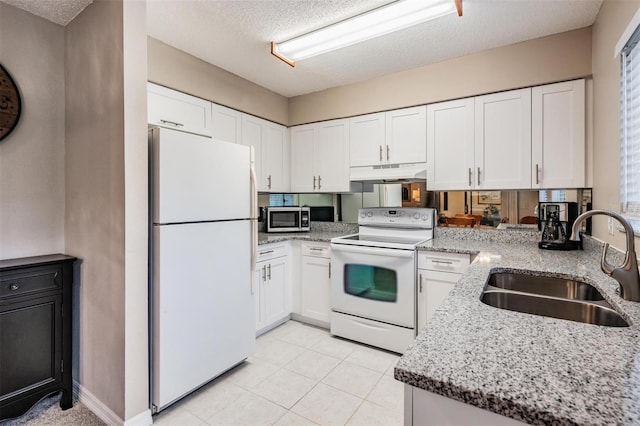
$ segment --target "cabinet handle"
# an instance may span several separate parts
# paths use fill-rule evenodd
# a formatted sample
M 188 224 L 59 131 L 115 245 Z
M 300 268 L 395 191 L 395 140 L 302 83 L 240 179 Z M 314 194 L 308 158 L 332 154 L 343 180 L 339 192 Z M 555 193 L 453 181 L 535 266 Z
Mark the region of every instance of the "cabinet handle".
M 480 176 L 481 172 L 480 171 L 480 167 L 478 167 L 477 174 L 477 183 L 479 187 L 481 184 L 480 179 L 481 181 Z
M 275 251 L 273 250 L 269 250 L 261 252 L 260 251 L 259 255 L 263 255 L 267 254 L 272 253 Z
M 539 164 L 536 164 L 536 184 L 539 184 Z
M 419 293 L 422 293 L 423 291 L 422 275 L 420 272 L 419 277 Z
M 270 174 L 268 177 L 268 189 L 271 189 L 272 183 L 271 185 L 271 181 L 272 179 Z
M 331 278 L 331 262 L 329 262 L 329 266 L 328 277 Z
M 268 280 L 271 280 L 271 266 L 269 263 L 267 266 L 267 276 Z
M 184 124 L 171 121 L 162 119 L 160 119 L 160 122 L 164 124 L 167 124 L 172 125 L 176 127 L 183 127 L 184 125 Z
M 316 177 L 314 174 L 313 179 L 313 190 L 317 189 L 316 188 Z
M 438 260 L 433 259 L 432 262 L 433 263 L 449 265 L 452 265 L 453 263 L 452 261 Z
M 265 282 L 266 280 L 266 266 L 263 266 L 262 269 L 262 281 Z
M 390 148 L 388 144 L 386 147 L 386 158 L 388 162 L 390 158 Z
M 19 285 L 14 283 L 10 285 L 10 289 L 11 291 L 15 291 L 19 289 L 20 286 Z
M 318 190 L 322 189 L 321 188 L 321 176 L 318 176 Z
M 381 144 L 379 147 L 379 161 L 381 162 L 383 159 L 383 149 Z
M 468 178 L 469 186 L 472 186 L 472 170 L 470 167 L 468 170 Z

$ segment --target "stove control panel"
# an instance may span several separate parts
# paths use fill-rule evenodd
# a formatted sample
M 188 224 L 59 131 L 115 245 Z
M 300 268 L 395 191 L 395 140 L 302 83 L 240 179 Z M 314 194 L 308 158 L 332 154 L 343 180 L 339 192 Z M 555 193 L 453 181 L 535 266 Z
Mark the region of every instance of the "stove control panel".
M 379 208 L 364 208 L 359 210 L 358 225 L 381 226 L 408 227 L 433 228 L 436 214 L 436 209 L 427 208 L 397 207 L 398 208 L 381 207 Z

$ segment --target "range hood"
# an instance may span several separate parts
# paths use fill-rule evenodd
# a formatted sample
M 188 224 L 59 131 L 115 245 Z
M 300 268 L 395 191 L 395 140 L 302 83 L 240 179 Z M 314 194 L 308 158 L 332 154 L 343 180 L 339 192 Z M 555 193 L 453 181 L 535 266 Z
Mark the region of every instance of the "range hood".
M 380 183 L 384 184 L 397 183 L 426 182 L 426 163 L 412 163 L 408 164 L 391 164 L 371 166 L 350 167 L 350 181 L 355 182 Z

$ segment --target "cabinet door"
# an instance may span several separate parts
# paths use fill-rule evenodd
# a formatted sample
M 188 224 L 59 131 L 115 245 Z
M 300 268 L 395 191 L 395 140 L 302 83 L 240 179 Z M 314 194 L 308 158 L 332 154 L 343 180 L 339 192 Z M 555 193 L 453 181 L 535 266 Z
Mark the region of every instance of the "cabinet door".
M 147 83 L 148 109 L 148 123 L 189 132 L 202 135 L 212 136 L 211 121 L 211 102 L 151 83 Z
M 266 262 L 257 262 L 253 272 L 254 278 L 253 294 L 255 307 L 255 323 L 256 331 L 260 330 L 266 326 L 266 319 L 263 296 L 266 277 Z
M 531 187 L 531 88 L 517 90 L 476 97 L 475 102 L 475 181 L 477 189 L 525 189 Z
M 242 114 L 242 145 L 251 146 L 254 148 L 255 158 L 254 168 L 258 182 L 257 186 L 259 191 L 266 191 L 267 189 L 266 180 L 264 175 L 263 162 L 263 148 L 264 130 L 263 120 L 247 114 Z
M 474 98 L 468 98 L 427 105 L 427 181 L 430 190 L 466 190 L 474 188 L 473 170 L 474 166 Z
M 288 269 L 289 265 L 286 257 L 283 257 L 270 260 L 266 266 L 266 282 L 263 295 L 265 300 L 265 315 L 266 325 L 272 324 L 288 316 L 291 312 L 288 279 Z
M 211 104 L 212 112 L 212 135 L 213 139 L 234 143 L 241 143 L 242 114 L 235 110 L 213 103 Z
M 418 332 L 427 325 L 434 313 L 448 295 L 462 275 L 460 274 L 424 270 L 418 269 L 418 304 L 417 308 L 418 314 Z
M 21 298 L 22 301 L 6 305 L 0 308 L 0 363 L 2 370 L 0 377 L 0 400 L 10 405 L 11 395 L 15 396 L 16 403 L 27 394 L 34 394 L 59 385 L 62 381 L 61 363 L 62 359 L 62 294 L 55 294 L 41 297 Z
M 318 130 L 318 136 L 314 151 L 314 165 L 318 179 L 317 191 L 326 192 L 333 192 L 350 191 L 349 170 L 349 121 L 346 119 L 339 119 L 320 123 Z
M 302 256 L 301 277 L 301 314 L 306 317 L 329 323 L 330 321 L 330 314 L 331 310 L 330 303 L 330 259 L 318 257 L 306 256 Z
M 291 192 L 314 192 L 317 187 L 317 177 L 313 168 L 314 160 L 314 149 L 317 125 L 313 124 L 298 126 L 290 128 L 291 145 L 290 149 L 291 155 Z
M 385 150 L 385 113 L 382 112 L 355 117 L 349 119 L 349 126 L 350 134 L 349 143 L 350 151 L 349 159 L 351 167 L 377 165 L 382 163 Z
M 426 106 L 417 106 L 419 107 L 408 108 L 386 112 L 386 148 L 383 156 L 386 162 L 391 164 L 427 162 L 426 141 L 426 133 L 427 129 L 426 118 Z
M 266 191 L 275 192 L 289 192 L 290 188 L 289 173 L 290 164 L 289 147 L 288 130 L 283 126 L 268 122 L 266 122 L 265 127 L 263 146 L 263 168 L 264 178 L 266 185 Z
M 585 79 L 534 87 L 532 90 L 532 188 L 580 188 L 586 186 L 585 163 Z

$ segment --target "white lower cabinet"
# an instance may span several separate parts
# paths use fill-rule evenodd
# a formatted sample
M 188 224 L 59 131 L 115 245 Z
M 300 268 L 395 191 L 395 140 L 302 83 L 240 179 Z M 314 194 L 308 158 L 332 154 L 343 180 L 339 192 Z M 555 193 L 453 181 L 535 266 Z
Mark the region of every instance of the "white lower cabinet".
M 257 334 L 261 334 L 276 325 L 289 318 L 291 312 L 290 283 L 290 266 L 288 244 L 267 244 L 258 247 L 258 256 L 254 272 L 254 293 L 256 329 Z
M 404 401 L 404 425 L 437 426 L 445 425 L 458 426 L 476 425 L 481 426 L 513 426 L 525 424 L 516 420 L 452 399 L 405 384 Z
M 428 252 L 418 252 L 418 269 L 417 328 L 418 333 L 424 328 L 434 313 L 461 277 L 466 270 L 471 260 L 469 254 L 450 253 Z
M 301 308 L 300 312 L 303 317 L 320 322 L 318 325 L 328 326 L 330 321 L 331 306 L 330 305 L 330 276 L 331 272 L 330 251 L 330 246 L 326 243 L 301 243 L 301 252 L 300 285 Z

